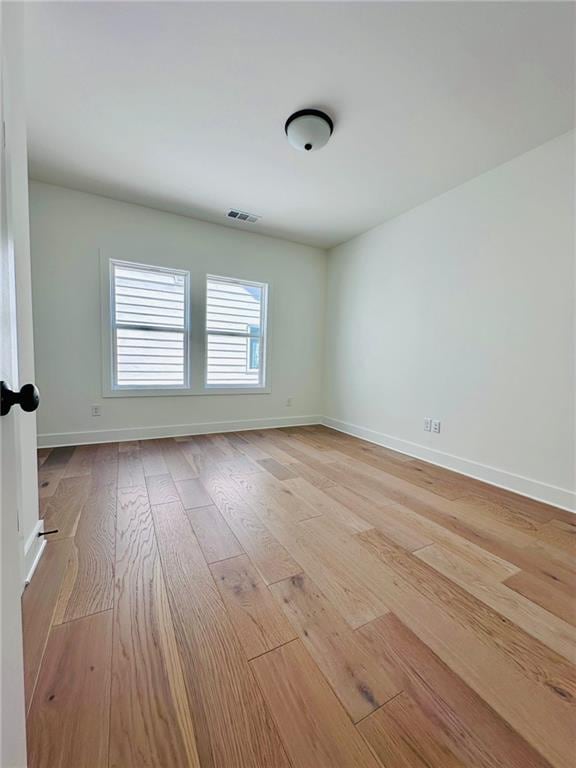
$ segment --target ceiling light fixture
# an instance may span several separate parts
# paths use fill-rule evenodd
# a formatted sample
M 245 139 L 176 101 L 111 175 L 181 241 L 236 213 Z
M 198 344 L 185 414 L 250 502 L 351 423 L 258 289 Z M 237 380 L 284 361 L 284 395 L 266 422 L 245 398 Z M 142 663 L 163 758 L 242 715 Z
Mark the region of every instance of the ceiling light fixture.
M 333 120 L 325 113 L 316 109 L 303 109 L 292 114 L 285 123 L 285 130 L 289 143 L 295 148 L 301 151 L 316 151 L 325 146 L 333 132 Z

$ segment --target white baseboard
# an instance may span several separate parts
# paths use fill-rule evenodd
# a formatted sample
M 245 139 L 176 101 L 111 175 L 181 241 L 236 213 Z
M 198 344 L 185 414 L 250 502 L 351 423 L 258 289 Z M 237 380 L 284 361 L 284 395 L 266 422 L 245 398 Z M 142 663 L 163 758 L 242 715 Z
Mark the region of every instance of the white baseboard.
M 486 465 L 382 433 L 328 417 L 322 417 L 322 423 L 326 426 L 430 463 L 459 473 L 464 475 L 536 500 L 544 502 L 571 512 L 576 512 L 576 492 L 572 491 Z
M 25 577 L 25 584 L 29 583 L 39 562 L 46 544 L 46 539 L 38 534 L 44 530 L 44 520 L 39 518 L 32 532 L 25 543 L 24 548 L 24 564 L 23 569 Z
M 38 435 L 38 447 L 56 447 L 89 444 L 172 437 L 201 434 L 208 434 L 237 431 L 267 429 L 318 424 L 322 423 L 322 416 L 305 416 L 266 418 L 243 420 L 149 427 L 127 428 L 65 433 L 50 433 Z

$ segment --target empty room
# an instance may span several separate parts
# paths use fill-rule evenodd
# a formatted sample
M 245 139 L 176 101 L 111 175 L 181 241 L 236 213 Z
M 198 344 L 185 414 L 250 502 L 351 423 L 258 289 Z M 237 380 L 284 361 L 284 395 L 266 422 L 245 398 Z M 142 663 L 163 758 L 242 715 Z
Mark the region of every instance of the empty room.
M 0 169 L 0 518 L 1 653 L 0 768 L 576 768 L 576 503 L 575 2 L 468 1 L 53 1 L 3 0 L 0 4 L 2 151 Z

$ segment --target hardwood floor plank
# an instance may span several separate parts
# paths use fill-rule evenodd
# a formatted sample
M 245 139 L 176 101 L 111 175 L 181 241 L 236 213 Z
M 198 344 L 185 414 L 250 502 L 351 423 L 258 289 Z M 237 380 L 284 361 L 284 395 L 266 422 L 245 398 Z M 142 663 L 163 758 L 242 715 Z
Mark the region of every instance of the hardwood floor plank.
M 42 466 L 47 470 L 58 469 L 64 469 L 70 460 L 76 449 L 75 446 L 66 446 L 64 447 L 59 447 L 53 448 Z
M 145 485 L 145 477 L 140 452 L 139 444 L 137 442 L 123 445 L 127 446 L 123 450 L 119 452 L 118 483 L 118 488 L 132 487 Z
M 83 446 L 77 446 L 65 467 L 63 475 L 64 478 L 86 476 L 91 474 L 96 450 L 94 445 L 85 445 Z
M 484 581 L 476 570 L 459 556 L 445 549 L 440 545 L 432 545 L 416 552 L 416 556 L 466 590 L 487 605 L 569 660 L 576 661 L 576 629 L 546 610 L 499 582 Z
M 61 586 L 72 551 L 72 542 L 68 540 L 47 542 L 45 550 L 31 581 L 25 590 L 22 599 L 23 640 L 24 652 L 24 674 L 26 709 L 29 709 L 51 626 Z
M 57 529 L 58 533 L 50 534 L 50 541 L 71 537 L 75 535 L 82 509 L 88 497 L 91 486 L 91 480 L 89 476 L 75 476 L 61 479 L 54 494 L 46 499 L 43 507 L 44 531 Z
M 392 768 L 466 768 L 466 764 L 456 757 L 445 743 L 441 730 L 423 713 L 415 702 L 405 693 L 400 694 L 361 722 L 358 728 L 368 742 L 383 765 Z
M 210 568 L 231 620 L 248 659 L 258 656 L 296 638 L 296 633 L 292 628 L 246 555 L 242 555 L 212 564 Z
M 59 527 L 59 540 L 51 540 L 23 600 L 26 691 L 29 716 L 43 729 L 30 731 L 35 760 L 44 768 L 296 768 L 333 768 L 369 765 L 373 768 L 572 768 L 576 745 L 576 598 L 576 516 L 321 426 L 300 427 L 50 449 L 39 451 L 39 492 L 45 528 Z M 105 694 L 81 664 L 94 656 L 96 640 L 109 653 Z M 100 702 L 106 700 L 111 731 L 86 723 L 92 697 L 98 724 Z M 76 710 L 60 689 L 51 701 L 44 674 L 81 700 Z M 88 633 L 81 622 L 112 616 L 111 630 Z M 74 642 L 74 654 L 62 646 Z M 90 750 L 76 739 L 87 738 Z
M 557 590 L 551 584 L 531 573 L 522 571 L 508 578 L 504 583 L 512 589 L 572 625 L 576 627 L 576 597 L 561 590 Z
M 110 723 L 110 768 L 145 768 L 164 765 L 176 768 L 199 765 L 198 758 L 191 764 L 187 742 L 178 721 L 178 710 L 172 690 L 167 658 L 163 651 L 163 635 L 174 633 L 169 612 L 161 605 L 166 596 L 150 507 L 145 486 L 119 490 L 118 499 L 116 537 L 116 565 Z M 194 732 L 188 712 L 189 725 L 184 733 Z
M 266 459 L 260 459 L 257 463 L 276 478 L 281 481 L 296 477 L 295 473 L 286 466 L 281 464 L 271 457 Z
M 400 585 L 408 585 L 425 599 L 427 607 L 436 608 L 451 618 L 465 629 L 471 629 L 477 638 L 503 654 L 510 667 L 555 696 L 561 704 L 576 708 L 576 668 L 563 657 L 463 588 L 418 558 L 395 547 L 376 530 L 357 536 L 373 552 L 380 557 L 385 569 L 403 580 Z M 385 590 L 390 585 L 385 579 L 381 585 Z
M 315 513 L 324 515 L 352 533 L 357 533 L 371 529 L 374 526 L 348 507 L 340 503 L 331 493 L 322 491 L 303 478 L 294 478 L 285 482 L 292 492 L 305 501 L 314 509 Z
M 298 477 L 301 477 L 309 482 L 315 487 L 324 490 L 335 485 L 334 481 L 327 478 L 304 463 L 296 461 L 292 461 L 285 466 L 289 467 Z
M 212 498 L 227 523 L 259 572 L 266 584 L 290 577 L 301 572 L 302 568 L 272 534 L 253 510 L 244 500 L 230 479 L 223 476 L 212 476 L 204 481 Z
M 213 505 L 213 501 L 208 491 L 199 478 L 177 481 L 176 486 L 178 495 L 176 500 L 181 501 L 185 509 L 191 509 L 197 507 L 204 507 Z
M 293 768 L 379 768 L 378 762 L 350 721 L 341 705 L 299 640 L 294 641 L 255 659 L 251 663 L 273 715 L 291 761 Z
M 175 502 L 180 500 L 176 486 L 172 478 L 169 474 L 155 476 L 146 476 L 146 485 L 151 505 Z
M 116 486 L 110 485 L 101 488 L 89 496 L 83 508 L 74 538 L 73 555 L 70 560 L 64 579 L 53 622 L 58 624 L 111 608 L 113 604 L 116 499 Z
M 38 479 L 39 485 L 38 490 L 40 499 L 50 497 L 54 494 L 59 483 L 63 475 L 64 469 L 61 467 L 53 470 L 45 469 L 44 464 L 38 473 Z
M 353 511 L 366 521 L 370 526 L 379 530 L 398 545 L 410 551 L 414 551 L 432 543 L 431 539 L 426 537 L 412 522 L 404 520 L 402 515 L 397 510 L 382 505 L 378 505 L 345 487 L 334 484 L 325 491 L 327 495 Z
M 321 513 L 299 496 L 294 493 L 286 484 L 262 473 L 263 474 L 236 475 L 230 478 L 235 488 L 243 497 L 246 501 L 252 505 L 259 516 L 264 521 L 294 523 L 317 516 Z
M 118 475 L 118 459 L 113 460 L 97 461 L 92 465 L 91 480 L 91 487 L 93 491 L 106 486 L 117 483 Z
M 537 537 L 540 544 L 552 547 L 561 550 L 569 555 L 573 563 L 576 556 L 576 525 L 570 524 L 560 520 L 552 520 L 539 528 Z
M 107 768 L 108 762 L 112 612 L 106 611 L 52 628 L 28 719 L 28 768 Z
M 360 635 L 354 632 L 337 613 L 326 598 L 307 575 L 303 574 L 272 585 L 270 589 L 277 599 L 304 644 L 352 719 L 357 723 L 401 691 L 396 684 L 376 662 Z
M 170 474 L 174 482 L 196 478 L 198 477 L 198 472 L 194 461 L 190 461 L 178 444 L 172 440 L 168 440 L 163 443 L 162 448 L 164 458 Z
M 574 739 L 574 671 L 565 661 L 477 601 L 470 602 L 470 596 L 430 569 L 420 568 L 425 565 L 402 551 L 397 556 L 389 547 L 382 557 L 395 559 L 382 561 L 384 572 L 378 586 L 390 609 L 514 728 L 557 768 L 571 768 L 571 756 L 576 746 Z M 380 532 L 371 532 L 357 537 L 372 536 Z
M 212 505 L 204 507 L 196 507 L 187 510 L 187 514 L 197 539 L 207 563 L 211 563 L 244 554 L 243 549 L 216 506 Z
M 202 768 L 224 768 L 228 766 L 289 768 L 289 764 L 270 716 L 250 670 L 229 618 L 183 509 L 179 503 L 153 507 L 154 520 L 178 646 L 197 738 L 198 752 Z
M 397 682 L 416 703 L 422 712 L 437 724 L 452 751 L 467 765 L 482 768 L 548 768 L 550 764 L 531 746 L 440 658 L 393 614 L 387 614 L 356 631 L 366 639 L 376 660 Z
M 158 440 L 142 440 L 140 443 L 140 454 L 144 471 L 146 477 L 150 476 L 163 475 L 168 474 L 168 468 L 163 453 L 161 445 Z

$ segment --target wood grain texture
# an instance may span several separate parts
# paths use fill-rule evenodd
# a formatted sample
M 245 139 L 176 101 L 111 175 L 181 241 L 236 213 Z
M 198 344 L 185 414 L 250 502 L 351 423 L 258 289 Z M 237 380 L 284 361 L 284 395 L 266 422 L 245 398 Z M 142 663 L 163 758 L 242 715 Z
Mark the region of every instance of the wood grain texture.
M 416 552 L 416 556 L 450 579 L 500 614 L 504 616 L 552 649 L 569 660 L 576 661 L 576 629 L 548 611 L 498 581 L 483 581 L 477 570 L 456 554 L 445 549 L 440 545 L 432 545 Z
M 231 620 L 248 659 L 251 659 L 290 641 L 296 638 L 296 634 L 290 625 L 248 558 L 244 555 L 212 564 L 210 569 L 227 608 Z
M 404 554 L 396 555 L 389 546 L 382 554 L 382 569 L 388 576 L 379 583 L 390 609 L 518 732 L 555 766 L 569 768 L 575 746 L 574 731 L 574 670 L 559 657 L 492 613 L 478 601 L 470 602 L 465 593 L 439 575 L 435 578 L 433 570 L 419 567 L 417 559 Z M 454 599 L 444 597 L 448 592 Z M 372 532 L 359 537 L 373 536 Z
M 162 603 L 167 600 L 146 487 L 119 490 L 116 535 L 116 565 L 112 675 L 110 750 L 110 768 L 145 768 L 164 765 L 176 768 L 199 764 L 197 756 L 191 764 L 186 735 L 194 731 L 188 714 L 189 725 L 182 731 L 177 715 L 178 710 L 169 672 L 170 658 L 163 653 L 163 638 L 174 634 L 169 613 Z M 194 739 L 192 752 L 195 756 Z
M 244 551 L 216 506 L 212 505 L 204 507 L 196 507 L 187 510 L 187 514 L 205 558 L 208 563 L 214 562 L 243 554 Z
M 329 493 L 325 493 L 303 478 L 295 478 L 285 483 L 295 495 L 305 501 L 311 506 L 316 515 L 324 515 L 352 533 L 357 533 L 368 530 L 373 527 L 372 523 L 343 504 Z
M 329 599 L 334 607 L 353 629 L 387 612 L 389 607 L 383 598 L 379 580 L 382 574 L 380 563 L 360 542 L 337 524 L 322 516 L 301 522 L 296 526 L 277 525 L 272 529 L 275 535 Z
M 251 665 L 255 672 L 262 690 L 271 710 L 291 761 L 293 768 L 379 768 L 378 763 L 360 735 L 355 729 L 333 692 L 298 639 L 252 661 Z
M 204 480 L 210 494 L 219 510 L 264 580 L 268 584 L 300 573 L 302 568 L 272 534 L 249 505 L 244 500 L 231 480 L 220 474 Z
M 534 603 L 542 607 L 572 625 L 576 627 L 576 596 L 554 588 L 550 583 L 531 573 L 522 571 L 512 576 L 504 582 L 507 586 L 521 594 Z
M 54 617 L 54 623 L 58 624 L 112 608 L 113 596 L 116 501 L 116 485 L 107 485 L 90 494 L 83 508 L 73 541 L 73 550 L 64 579 Z
M 63 467 L 52 469 L 45 469 L 43 464 L 38 473 L 38 480 L 39 484 L 38 489 L 40 499 L 50 497 L 54 494 L 59 483 L 63 475 L 64 471 Z
M 495 711 L 422 641 L 391 613 L 357 630 L 370 645 L 373 655 L 378 662 L 412 698 L 423 712 L 438 725 L 451 749 L 467 765 L 483 768 L 547 768 L 550 764 L 525 741 Z
M 175 482 L 194 478 L 198 477 L 198 472 L 194 460 L 192 460 L 183 452 L 178 444 L 171 440 L 166 440 L 162 442 L 162 452 L 169 472 L 172 478 Z
M 285 480 L 296 477 L 295 473 L 291 469 L 272 458 L 262 459 L 258 460 L 258 464 L 271 474 L 278 480 Z
M 392 768 L 466 768 L 466 764 L 456 757 L 446 744 L 441 730 L 405 693 L 401 693 L 360 723 L 359 729 L 366 739 L 383 765 Z
M 163 453 L 161 441 L 155 440 L 142 440 L 140 443 L 140 455 L 144 471 L 145 477 L 152 476 L 163 475 L 168 474 L 168 468 Z
M 33 579 L 24 592 L 22 600 L 24 658 L 24 673 L 26 708 L 29 708 L 52 622 L 61 586 L 72 551 L 72 542 L 69 540 L 48 542 Z
M 50 540 L 54 541 L 60 539 L 73 537 L 76 532 L 82 509 L 88 497 L 91 487 L 90 476 L 63 477 L 58 484 L 55 493 L 44 501 L 43 508 L 44 530 L 57 530 L 57 533 L 50 534 Z
M 401 689 L 375 661 L 360 635 L 354 632 L 339 615 L 309 577 L 303 574 L 272 585 L 271 589 L 309 652 L 354 721 L 359 721 L 396 695 Z
M 213 504 L 213 501 L 202 482 L 196 478 L 176 482 L 176 486 L 178 495 L 176 500 L 180 500 L 185 509 L 191 509 L 197 507 L 205 507 Z
M 145 480 L 144 471 L 140 454 L 140 448 L 138 443 L 125 444 L 126 448 L 119 452 L 118 483 L 119 488 L 139 486 L 145 485 Z
M 576 577 L 574 554 L 576 516 L 320 426 L 301 427 L 41 450 L 39 454 L 41 508 L 45 524 L 60 527 L 59 540 L 51 541 L 23 599 L 28 723 L 33 767 L 148 768 L 329 768 L 367 766 L 375 768 L 573 768 L 576 751 L 576 670 L 573 663 Z
M 112 624 L 112 611 L 105 611 L 52 629 L 28 719 L 28 764 L 30 768 L 106 768 L 108 761 Z
M 92 445 L 85 445 L 76 447 L 66 465 L 63 473 L 63 477 L 74 477 L 87 476 L 91 475 L 93 462 L 96 454 L 96 447 Z
M 202 768 L 222 768 L 226 766 L 290 768 L 283 748 L 222 601 L 182 507 L 179 503 L 152 508 L 180 656 L 197 738 L 198 752 Z
M 151 504 L 154 505 L 174 502 L 179 500 L 179 495 L 173 480 L 168 473 L 163 475 L 146 477 L 146 485 Z

